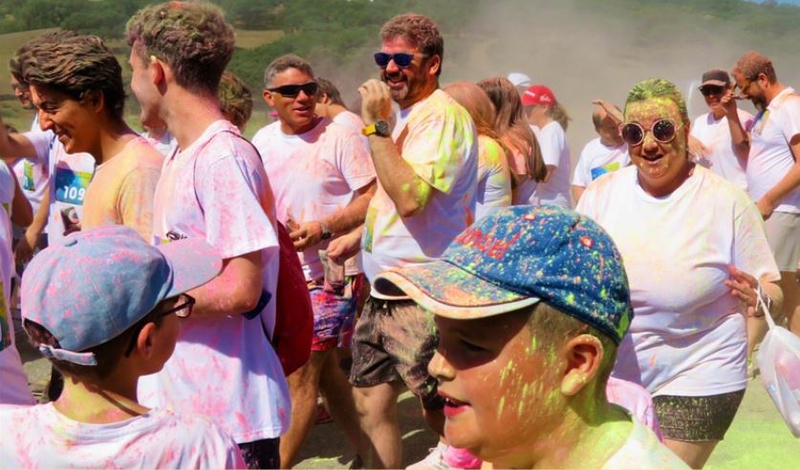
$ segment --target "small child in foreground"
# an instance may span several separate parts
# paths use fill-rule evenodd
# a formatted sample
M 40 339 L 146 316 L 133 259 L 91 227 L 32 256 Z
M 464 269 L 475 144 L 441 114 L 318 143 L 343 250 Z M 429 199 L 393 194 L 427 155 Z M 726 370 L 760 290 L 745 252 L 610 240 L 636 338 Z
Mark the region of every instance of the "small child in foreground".
M 435 314 L 440 337 L 438 349 L 429 366 L 430 373 L 439 380 L 439 394 L 446 398 L 444 431 L 448 444 L 465 449 L 497 468 L 686 468 L 686 464 L 664 446 L 651 430 L 619 406 L 608 403 L 605 390 L 620 340 L 626 334 L 632 315 L 628 285 L 621 258 L 610 237 L 593 221 L 572 211 L 552 206 L 516 206 L 497 210 L 460 234 L 435 264 L 386 271 L 377 278 L 375 289 L 386 295 L 406 295 Z
M 137 384 L 140 376 L 157 372 L 172 354 L 182 319 L 191 315 L 194 299 L 185 293 L 211 280 L 221 270 L 221 258 L 203 240 L 187 239 L 156 247 L 149 246 L 133 229 L 122 226 L 109 226 L 77 233 L 46 249 L 36 256 L 25 271 L 22 282 L 22 309 L 23 325 L 32 342 L 64 375 L 64 389 L 57 401 L 41 405 L 0 409 L 0 459 L 4 468 L 245 468 L 238 445 L 209 418 L 144 407 L 137 402 Z

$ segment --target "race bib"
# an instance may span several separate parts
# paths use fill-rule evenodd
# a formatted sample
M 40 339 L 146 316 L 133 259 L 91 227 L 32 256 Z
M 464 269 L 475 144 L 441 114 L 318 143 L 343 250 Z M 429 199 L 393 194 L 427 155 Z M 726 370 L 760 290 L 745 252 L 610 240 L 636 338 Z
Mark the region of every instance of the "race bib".
M 77 172 L 67 168 L 56 168 L 55 174 L 56 194 L 56 201 L 82 206 L 86 191 L 91 180 L 92 174 L 84 172 Z
M 34 170 L 34 166 L 31 162 L 27 160 L 23 160 L 23 169 L 21 185 L 23 190 L 30 191 L 35 191 Z

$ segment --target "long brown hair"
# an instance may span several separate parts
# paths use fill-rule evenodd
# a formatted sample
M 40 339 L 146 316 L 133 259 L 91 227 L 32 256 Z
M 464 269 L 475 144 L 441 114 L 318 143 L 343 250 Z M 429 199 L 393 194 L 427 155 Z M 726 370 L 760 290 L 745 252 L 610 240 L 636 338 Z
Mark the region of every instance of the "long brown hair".
M 513 152 L 523 152 L 525 164 L 525 176 L 539 182 L 543 181 L 546 175 L 546 167 L 544 163 L 539 145 L 524 114 L 520 97 L 514 85 L 504 77 L 492 77 L 480 81 L 476 84 L 483 90 L 494 105 L 496 111 L 495 128 L 500 141 L 505 147 Z M 509 159 L 514 158 L 509 154 Z

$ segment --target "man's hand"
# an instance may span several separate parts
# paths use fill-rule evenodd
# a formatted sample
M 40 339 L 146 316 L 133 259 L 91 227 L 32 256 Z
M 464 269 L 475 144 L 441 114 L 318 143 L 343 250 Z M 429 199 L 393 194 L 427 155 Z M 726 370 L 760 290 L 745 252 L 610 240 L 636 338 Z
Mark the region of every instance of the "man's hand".
M 697 158 L 701 158 L 708 154 L 709 151 L 702 142 L 690 134 L 688 142 L 689 152 L 691 156 Z
M 729 88 L 723 95 L 720 99 L 720 106 L 728 117 L 733 115 L 738 112 L 737 104 L 733 92 L 733 90 Z
M 765 221 L 771 216 L 775 208 L 775 204 L 773 203 L 765 197 L 761 197 L 757 202 L 757 206 L 760 213 Z
M 376 79 L 370 79 L 364 83 L 359 87 L 358 91 L 362 99 L 362 119 L 366 125 L 370 125 L 380 120 L 388 120 L 391 114 L 392 99 L 389 88 L 386 84 Z
M 299 252 L 319 244 L 322 240 L 322 224 L 318 221 L 311 221 L 298 225 L 294 223 L 289 235 L 294 243 L 294 246 Z M 286 227 L 289 227 L 288 222 Z
M 342 265 L 349 259 L 356 255 L 360 251 L 363 225 L 355 230 L 335 239 L 328 244 L 327 253 L 329 259 L 337 264 Z

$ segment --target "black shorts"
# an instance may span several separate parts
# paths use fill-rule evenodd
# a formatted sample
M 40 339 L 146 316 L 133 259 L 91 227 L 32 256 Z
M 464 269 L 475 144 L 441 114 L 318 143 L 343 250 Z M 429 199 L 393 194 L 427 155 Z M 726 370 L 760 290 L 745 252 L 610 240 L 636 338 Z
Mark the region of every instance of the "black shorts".
M 721 441 L 732 422 L 744 396 L 745 390 L 717 395 L 693 397 L 664 395 L 653 397 L 654 406 L 656 411 L 662 433 L 666 439 L 689 442 L 716 441 Z

